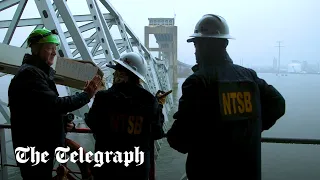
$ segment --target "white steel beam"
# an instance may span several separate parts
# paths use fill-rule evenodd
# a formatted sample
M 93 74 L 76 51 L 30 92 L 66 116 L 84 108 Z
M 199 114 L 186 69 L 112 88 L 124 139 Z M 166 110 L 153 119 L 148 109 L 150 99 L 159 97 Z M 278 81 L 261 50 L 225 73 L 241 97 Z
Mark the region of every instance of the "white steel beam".
M 4 102 L 0 99 L 0 112 L 4 118 L 5 118 L 6 122 L 10 124 L 10 118 L 9 114 L 10 114 L 7 107 L 8 105 L 8 104 Z
M 50 0 L 42 0 L 40 1 L 35 1 L 36 4 L 41 17 L 44 25 L 47 29 L 53 30 L 55 29 L 58 33 L 60 38 L 61 48 L 63 54 L 59 53 L 60 56 L 68 57 L 72 58 L 72 55 L 69 47 L 61 27 L 57 17 L 56 18 L 55 13 L 52 5 L 51 4 Z
M 71 36 L 73 40 L 76 45 L 78 50 L 80 53 L 82 59 L 85 60 L 93 61 L 93 58 L 90 52 L 78 27 L 77 26 L 76 22 L 69 9 L 67 4 L 66 4 L 65 0 L 54 0 L 54 2 L 68 30 L 71 34 Z M 82 118 L 84 118 L 84 114 L 89 111 L 89 106 L 87 105 L 83 107 L 75 111 L 74 110 L 74 114 Z M 81 92 L 79 90 L 71 88 L 67 88 L 68 93 L 71 95 Z M 72 55 L 69 56 L 72 57 Z
M 8 165 L 7 150 L 6 144 L 7 146 L 6 139 L 6 133 L 4 128 L 3 128 L 1 129 L 0 130 L 0 143 L 1 143 L 0 147 L 1 153 L 0 151 L 1 155 L 1 180 L 7 180 L 9 179 L 9 175 L 8 166 L 5 166 L 7 163 Z
M 42 24 L 42 22 L 41 18 L 32 18 L 28 19 L 20 19 L 16 26 L 19 27 L 31 26 L 35 26 L 39 24 Z M 0 21 L 0 28 L 9 28 L 11 21 L 12 20 L 2 20 L 4 21 Z
M 105 35 L 107 38 L 109 46 L 110 47 L 112 52 L 113 52 L 113 57 L 116 59 L 120 58 L 120 53 L 119 55 L 118 49 L 116 45 L 109 29 L 111 28 L 115 19 L 112 15 L 113 18 L 112 23 L 108 23 L 110 24 L 110 28 L 104 17 L 104 16 L 100 10 L 100 8 L 98 8 L 97 9 L 98 5 L 96 1 L 97 0 L 94 0 L 95 6 L 96 6 L 98 15 L 99 15 L 101 21 L 102 27 L 105 33 Z
M 20 1 L 21 0 L 4 0 L 0 2 L 0 12 L 13 6 L 17 5 Z
M 36 0 L 35 2 L 40 14 L 41 18 L 20 19 L 19 15 L 19 11 L 16 12 L 17 16 L 12 20 L 6 21 L 0 21 L 0 28 L 9 28 L 13 30 L 7 33 L 8 35 L 4 43 L 10 41 L 9 35 L 15 31 L 16 27 L 35 26 L 39 28 L 45 27 L 51 30 L 56 29 L 60 35 L 61 45 L 59 51 L 59 56 L 64 56 L 69 58 L 73 58 L 80 53 L 81 57 L 75 59 L 91 60 L 103 70 L 108 81 L 106 84 L 110 85 L 112 77 L 110 68 L 107 68 L 103 65 L 114 58 L 119 58 L 121 53 L 126 51 L 130 52 L 134 50 L 134 45 L 145 58 L 148 64 L 147 85 L 144 87 L 154 94 L 160 89 L 166 91 L 170 89 L 169 79 L 167 73 L 168 69 L 164 63 L 156 60 L 124 21 L 121 16 L 109 2 L 108 0 L 99 0 L 109 13 L 102 14 L 96 0 L 86 0 L 90 11 L 90 15 L 72 15 L 65 0 L 53 0 L 55 4 L 51 4 L 51 0 Z M 19 3 L 19 0 L 8 0 L 0 2 L 0 9 L 2 10 L 13 6 Z M 117 26 L 122 39 L 114 39 L 110 31 L 113 24 Z M 170 94 L 166 105 L 164 109 L 165 118 L 167 119 L 167 111 L 172 104 L 172 95 Z M 78 116 L 83 117 L 84 113 L 88 112 L 89 108 L 86 106 L 73 113 Z M 85 38 L 81 33 L 94 29 L 97 31 L 88 38 Z M 80 91 L 71 88 L 67 88 L 68 93 L 71 95 Z M 63 32 L 60 23 L 66 24 L 67 31 Z M 75 22 L 89 22 L 79 27 Z M 68 43 L 66 39 L 71 37 L 73 41 Z M 25 41 L 21 47 L 26 47 Z M 105 57 L 100 57 L 103 53 Z M 88 47 L 92 48 L 90 51 Z
M 124 43 L 122 39 L 117 39 L 113 40 L 116 45 L 116 49 L 118 49 L 124 47 Z M 85 40 L 87 44 L 88 47 L 93 47 L 95 44 L 96 43 L 92 40 L 94 39 L 88 38 L 85 39 Z M 75 46 L 74 42 L 70 42 L 68 43 L 70 48 L 73 49 L 77 48 L 76 47 L 76 44 Z M 140 43 L 135 41 L 131 38 L 129 39 L 131 43 L 137 45 L 135 44 L 140 44 Z
M 5 37 L 3 41 L 3 43 L 8 44 L 10 44 L 10 42 L 14 33 L 14 32 L 16 28 L 16 26 L 22 14 L 27 2 L 29 1 L 25 0 L 20 0 L 19 4 L 14 15 L 12 19 L 9 27 L 6 33 Z
M 86 0 L 88 5 L 89 10 L 93 18 L 93 22 L 95 26 L 97 34 L 97 35 L 96 39 L 100 42 L 102 49 L 103 47 L 103 52 L 106 58 L 106 63 L 107 63 L 111 62 L 114 58 L 108 42 L 108 37 L 107 39 L 105 31 L 101 22 L 102 22 L 98 13 L 96 4 L 95 4 L 94 0 Z
M 89 51 L 84 40 L 84 39 L 81 34 L 79 28 L 78 28 L 73 16 L 72 15 L 65 1 L 66 0 L 54 0 L 54 2 L 59 11 L 61 16 L 64 21 L 65 24 L 68 29 L 69 32 L 71 32 L 73 41 L 74 41 L 77 46 L 77 48 L 79 51 L 81 55 L 82 59 L 87 60 L 93 60 L 92 56 Z
M 100 43 L 98 42 L 96 42 L 91 51 L 92 54 L 96 54 L 96 53 L 100 46 Z M 104 58 L 103 57 L 103 59 L 104 59 Z
M 102 15 L 105 18 L 101 18 L 102 14 L 100 10 L 99 8 L 96 8 L 96 14 L 100 17 L 100 21 L 97 22 L 104 27 L 103 29 L 105 32 L 104 36 L 106 36 L 109 43 L 109 47 L 113 53 L 115 59 L 116 58 L 116 54 L 121 53 L 125 51 L 133 51 L 132 46 L 133 45 L 137 46 L 140 53 L 144 55 L 149 62 L 148 64 L 153 64 L 154 63 L 158 64 L 150 53 L 140 41 L 137 37 L 122 19 L 120 15 L 108 1 L 104 0 L 99 0 L 103 5 L 110 13 Z M 115 21 L 122 37 L 122 41 L 118 40 L 113 40 L 110 31 L 109 33 L 109 29 L 114 23 Z M 92 51 L 92 53 L 88 51 L 83 51 L 81 50 L 82 54 L 85 52 L 88 56 L 92 56 L 99 55 L 104 52 L 105 47 L 101 50 L 97 50 L 101 44 L 96 46 Z M 92 20 L 92 15 L 77 15 L 79 16 L 74 16 L 74 20 L 79 22 L 88 21 Z M 94 28 L 94 24 L 89 23 L 79 28 L 81 32 L 85 32 Z M 74 42 L 69 43 L 69 48 L 76 48 L 72 54 L 74 55 L 78 54 L 79 50 L 79 46 Z M 86 48 L 94 46 L 96 42 L 92 40 L 86 40 L 86 43 L 82 42 Z M 65 8 L 66 12 L 68 12 L 72 20 L 73 17 L 68 9 L 67 4 L 63 1 L 55 1 L 62 3 Z M 73 23 L 64 22 L 62 16 L 57 19 L 59 23 L 63 22 L 68 26 L 70 24 L 74 24 L 73 20 Z M 37 19 L 33 19 L 33 24 L 42 23 Z M 22 20 L 17 24 L 22 23 L 26 23 L 22 25 L 29 25 L 31 22 L 25 22 Z M 152 79 L 152 81 L 157 81 L 159 82 L 153 82 L 153 84 L 159 84 L 157 83 L 163 84 L 163 82 L 160 82 L 156 79 Z M 66 38 L 70 37 L 70 33 L 69 30 L 65 34 Z M 130 39 L 126 38 L 129 34 L 132 38 Z M 81 38 L 72 38 L 78 40 L 84 40 Z M 7 22 L 1 22 L 0 26 L 5 26 L 2 24 Z M 56 4 L 53 4 L 52 8 L 55 8 Z M 90 58 L 85 58 L 81 55 L 82 59 L 88 59 Z M 96 1 L 93 1 L 96 6 L 97 7 Z M 109 20 L 108 24 L 105 20 Z M 163 70 L 167 70 L 166 66 Z M 59 10 L 60 13 L 64 10 Z M 81 37 L 81 33 L 76 33 L 79 34 Z M 91 57 L 90 60 L 94 60 Z M 69 29 L 71 27 L 66 27 Z
M 112 5 L 106 0 L 100 0 L 100 1 L 103 5 L 110 13 L 112 15 L 116 18 L 116 21 L 121 35 L 124 41 L 125 46 L 119 49 L 119 51 L 120 53 L 126 51 L 128 52 L 133 51 L 130 41 L 128 41 L 128 37 L 126 33 L 127 31 L 127 27 L 125 23 L 123 21 L 121 17 Z M 156 93 L 157 90 L 156 87 L 160 83 L 156 77 L 149 74 L 151 73 L 149 70 L 147 77 L 148 84 L 147 85 L 145 88 L 149 89 L 152 93 Z M 152 59 L 152 56 L 146 48 L 145 49 L 145 53 Z M 137 36 L 130 36 L 137 40 L 137 42 L 139 42 Z M 152 60 L 147 64 L 150 64 L 151 61 L 152 65 L 154 63 Z M 140 43 L 138 43 L 138 48 L 139 47 L 141 47 Z M 139 49 L 140 51 L 138 52 L 142 53 L 141 48 Z M 151 66 L 151 70 L 153 70 L 153 66 Z M 130 33 L 134 35 L 132 32 Z M 97 54 L 99 52 L 98 50 Z M 143 54 L 142 54 L 142 55 L 146 56 Z
M 17 27 L 33 26 L 37 25 L 42 24 L 42 22 L 41 18 L 31 18 L 29 19 L 20 19 L 17 25 Z M 74 18 L 75 21 L 78 22 L 83 22 L 92 21 L 92 16 L 90 15 L 75 15 Z M 9 28 L 11 21 L 12 20 L 2 20 L 4 21 L 0 21 L 0 28 Z M 103 14 L 103 15 L 106 21 L 110 22 L 114 20 L 114 17 L 107 13 Z M 62 18 L 57 16 L 60 23 L 64 23 L 63 19 Z
M 90 47 L 89 44 L 90 44 L 94 41 L 96 36 L 96 32 L 92 34 L 89 38 L 85 39 L 85 41 L 88 47 Z M 74 48 L 73 48 L 69 45 L 72 43 L 75 44 L 72 42 L 70 43 L 68 43 L 70 48 L 72 49 L 75 49 L 72 53 L 74 57 L 79 53 L 78 48 L 77 50 L 75 45 Z M 94 57 L 94 55 L 91 50 L 91 53 Z
M 109 2 L 108 0 L 100 0 L 100 1 L 103 5 L 110 13 L 110 14 L 114 16 L 119 30 L 121 36 L 125 43 L 126 51 L 127 52 L 132 52 L 133 50 L 132 46 L 130 41 L 128 41 L 128 36 L 126 32 L 125 23 L 124 25 L 123 20 L 122 18 L 115 9 Z
M 63 32 L 61 28 L 60 24 L 52 6 L 49 0 L 42 0 L 40 1 L 35 1 L 37 6 L 43 22 L 46 28 L 51 29 L 55 29 L 57 30 L 60 37 L 61 46 L 62 50 L 59 50 L 59 56 L 72 58 L 73 57 L 71 53 L 71 51 L 69 47 Z M 74 114 L 78 116 L 83 118 L 84 117 L 84 113 L 88 111 L 89 107 L 87 105 L 74 112 Z M 67 92 L 71 95 L 77 92 L 78 91 L 72 88 L 67 88 Z M 60 12 L 60 13 L 62 15 L 62 19 L 64 14 Z M 58 7 L 56 3 L 56 6 L 59 10 L 59 5 Z
M 79 31 L 82 33 L 83 32 L 85 32 L 94 28 L 94 24 L 95 23 L 92 22 L 88 23 L 79 27 Z M 67 38 L 71 37 L 71 33 L 69 30 L 66 32 L 65 33 L 66 38 Z
M 119 14 L 111 4 L 109 1 L 110 0 L 100 0 L 100 1 L 105 8 L 109 11 L 112 16 L 114 16 L 114 18 L 120 17 L 119 16 Z
M 127 24 L 124 24 L 124 25 L 126 29 L 126 31 L 135 41 L 140 42 L 140 41 L 135 34 Z M 154 59 L 150 52 L 148 50 L 143 44 L 139 43 L 139 45 L 145 54 L 145 55 L 150 56 L 150 58 Z
M 131 42 L 127 40 L 129 39 L 124 25 L 122 17 L 121 18 L 120 14 L 118 18 L 116 18 L 117 25 L 120 32 L 120 34 L 123 40 L 124 40 L 124 44 L 126 52 L 132 52 L 133 50 Z

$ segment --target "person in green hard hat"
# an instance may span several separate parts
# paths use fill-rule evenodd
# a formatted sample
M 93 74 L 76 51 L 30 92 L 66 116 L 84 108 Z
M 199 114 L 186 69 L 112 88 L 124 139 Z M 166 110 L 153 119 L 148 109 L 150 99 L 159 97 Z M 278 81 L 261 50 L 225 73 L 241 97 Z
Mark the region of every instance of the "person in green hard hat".
M 57 147 L 63 147 L 65 142 L 65 125 L 63 121 L 63 116 L 68 113 L 78 109 L 89 103 L 91 98 L 95 95 L 101 83 L 101 78 L 98 76 L 87 82 L 84 88 L 84 92 L 70 96 L 60 97 L 54 81 L 54 74 L 55 72 L 51 66 L 54 62 L 57 48 L 60 44 L 59 36 L 56 32 L 45 29 L 36 29 L 28 36 L 27 43 L 31 50 L 32 54 L 25 54 L 22 64 L 18 71 L 11 81 L 8 91 L 9 106 L 11 114 L 12 136 L 13 146 L 15 150 L 19 147 L 28 148 L 36 148 L 34 150 L 42 153 L 46 151 L 48 155 L 45 159 L 49 161 L 37 163 L 31 162 L 30 151 L 22 157 L 15 151 L 17 157 L 25 159 L 30 159 L 25 163 L 16 162 L 20 169 L 21 175 L 24 180 L 35 179 L 47 180 L 52 179 L 52 174 L 54 154 Z M 66 130 L 74 129 L 74 124 L 68 122 Z

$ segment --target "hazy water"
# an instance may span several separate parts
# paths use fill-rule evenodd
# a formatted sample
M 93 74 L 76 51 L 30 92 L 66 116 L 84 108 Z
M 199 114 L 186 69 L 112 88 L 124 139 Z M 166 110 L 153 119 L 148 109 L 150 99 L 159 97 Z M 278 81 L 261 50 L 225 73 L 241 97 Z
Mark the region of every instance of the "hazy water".
M 320 124 L 319 120 L 320 106 L 320 95 L 318 95 L 320 88 L 320 75 L 299 75 L 277 76 L 273 74 L 259 74 L 259 76 L 265 79 L 268 83 L 273 85 L 282 93 L 286 100 L 286 113 L 276 124 L 272 129 L 267 132 L 263 133 L 263 136 L 274 137 L 303 138 L 320 138 Z M 271 144 L 263 144 L 263 180 L 288 180 L 286 179 L 298 180 L 302 179 L 307 180 L 320 179 L 320 147 L 312 145 L 293 145 Z M 178 153 L 170 148 L 164 140 L 160 153 L 160 157 L 157 164 L 157 170 L 158 180 L 178 180 L 184 172 L 185 155 Z M 93 150 L 93 141 L 91 135 L 79 134 L 70 134 L 71 138 L 78 142 L 89 150 Z M 7 88 L 10 77 L 0 78 L 0 98 L 7 102 Z M 7 156 L 9 159 L 9 163 L 14 163 L 12 145 L 10 141 L 10 131 L 7 129 Z M 20 176 L 12 175 L 19 171 L 15 168 L 10 168 L 11 179 L 19 179 Z M 181 95 L 180 86 L 176 94 L 177 98 Z M 185 80 L 179 78 L 180 85 Z M 61 89 L 61 96 L 66 95 Z M 0 116 L 1 124 L 5 121 Z
M 268 83 L 273 85 L 282 93 L 286 100 L 286 113 L 276 124 L 273 128 L 268 131 L 263 133 L 263 136 L 272 137 L 301 138 L 320 138 L 320 95 L 318 95 L 320 88 L 320 75 L 299 75 L 277 76 L 273 74 L 259 74 L 260 77 L 265 79 Z M 320 146 L 312 145 L 271 144 L 262 144 L 263 180 L 315 180 L 320 179 Z M 157 165 L 157 170 L 158 180 L 178 180 L 185 172 L 184 166 L 186 155 L 183 155 L 171 149 L 166 142 L 160 151 L 160 158 Z M 179 79 L 180 85 L 185 79 Z M 181 91 L 179 91 L 177 96 L 181 96 Z

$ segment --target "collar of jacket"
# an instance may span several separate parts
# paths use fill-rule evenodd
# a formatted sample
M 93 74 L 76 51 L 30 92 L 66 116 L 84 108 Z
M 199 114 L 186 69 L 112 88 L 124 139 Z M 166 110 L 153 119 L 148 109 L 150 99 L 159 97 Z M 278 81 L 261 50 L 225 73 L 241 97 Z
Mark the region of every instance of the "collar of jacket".
M 137 87 L 142 88 L 144 87 L 140 84 L 130 83 L 121 82 L 123 83 L 116 83 L 112 85 L 114 88 L 121 88 L 130 89 L 130 87 Z
M 214 58 L 206 58 L 210 60 L 210 62 L 206 62 L 203 64 L 212 64 L 214 65 L 228 63 L 233 63 L 233 62 L 228 53 L 225 51 L 226 52 L 219 53 L 215 56 L 212 57 Z M 200 67 L 199 64 L 196 64 L 191 68 L 193 72 L 194 72 L 198 71 Z
M 24 56 L 22 64 L 27 64 L 35 66 L 40 69 L 44 72 L 50 77 L 53 77 L 55 74 L 55 70 L 43 61 L 38 57 L 30 54 L 25 54 L 25 56 Z
M 196 64 L 191 68 L 193 72 L 195 72 L 199 70 L 199 66 L 200 65 Z
M 223 64 L 233 64 L 233 62 L 229 55 L 226 51 L 221 51 L 223 52 L 218 52 L 211 54 L 207 56 L 201 57 L 204 59 L 201 59 L 197 69 L 202 68 L 207 68 L 213 66 L 215 66 Z

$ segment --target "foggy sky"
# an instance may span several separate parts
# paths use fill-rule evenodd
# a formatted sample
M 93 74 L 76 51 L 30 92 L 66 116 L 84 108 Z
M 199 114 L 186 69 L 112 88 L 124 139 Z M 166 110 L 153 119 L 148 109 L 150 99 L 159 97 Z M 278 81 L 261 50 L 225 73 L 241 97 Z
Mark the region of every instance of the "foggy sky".
M 190 64 L 195 64 L 193 44 L 185 42 L 189 35 L 193 33 L 194 27 L 202 15 L 209 13 L 221 15 L 225 18 L 229 25 L 231 35 L 235 37 L 235 40 L 230 40 L 228 50 L 235 63 L 239 63 L 242 58 L 245 66 L 256 65 L 272 65 L 273 57 L 278 58 L 278 54 L 277 41 L 282 41 L 283 48 L 281 48 L 281 64 L 285 65 L 292 60 L 308 61 L 310 63 L 315 63 L 320 61 L 320 55 L 316 52 L 320 46 L 320 21 L 316 18 L 320 9 L 320 1 L 314 0 L 263 0 L 243 0 L 239 1 L 233 0 L 216 1 L 204 0 L 191 1 L 173 0 L 110 0 L 111 3 L 121 15 L 126 22 L 143 43 L 144 41 L 144 26 L 148 25 L 148 18 L 167 17 L 172 18 L 176 13 L 175 25 L 178 26 L 178 59 L 183 62 Z M 73 14 L 88 14 L 89 12 L 86 0 L 68 0 L 69 7 Z M 19 28 L 12 41 L 11 45 L 20 45 L 33 28 Z M 33 16 L 39 17 L 38 13 L 33 1 L 29 1 L 22 18 Z M 9 19 L 13 16 L 14 8 L 0 13 L 0 19 Z M 0 30 L 0 39 L 2 42 L 6 30 Z M 102 12 L 108 12 L 103 9 Z M 156 43 L 151 42 L 151 45 Z
M 320 27 L 320 21 L 316 18 L 320 8 L 320 1 L 312 0 L 263 0 L 244 0 L 238 1 L 234 0 L 214 1 L 207 0 L 189 1 L 176 0 L 171 4 L 170 0 L 160 1 L 156 1 L 140 0 L 136 1 L 126 0 L 113 0 L 112 2 L 128 23 L 140 37 L 143 37 L 143 30 L 142 26 L 147 25 L 147 17 L 172 17 L 175 10 L 176 16 L 176 24 L 178 27 L 178 59 L 187 63 L 191 64 L 195 63 L 193 44 L 186 43 L 186 40 L 193 31 L 195 25 L 203 14 L 211 13 L 223 16 L 229 24 L 230 32 L 237 40 L 230 40 L 230 45 L 228 49 L 232 58 L 237 63 L 242 57 L 245 63 L 260 64 L 271 64 L 274 57 L 278 58 L 278 48 L 276 48 L 276 41 L 283 41 L 281 52 L 281 57 L 283 64 L 292 60 L 306 60 L 312 62 L 320 61 L 320 56 L 317 50 L 320 45 L 320 37 L 319 33 Z M 137 11 L 135 7 L 146 8 L 145 12 Z

